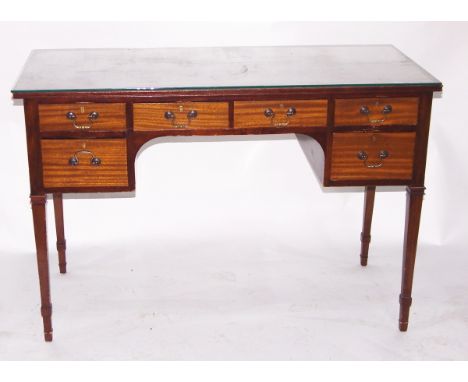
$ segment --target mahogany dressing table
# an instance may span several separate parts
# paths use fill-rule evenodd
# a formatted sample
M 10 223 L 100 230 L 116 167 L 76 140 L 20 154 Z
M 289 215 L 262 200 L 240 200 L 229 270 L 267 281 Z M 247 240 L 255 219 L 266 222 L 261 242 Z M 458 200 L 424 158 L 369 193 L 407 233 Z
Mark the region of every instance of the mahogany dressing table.
M 363 186 L 365 190 L 363 227 L 361 235 L 360 265 L 367 265 L 374 199 L 376 186 L 406 185 L 407 203 L 400 302 L 399 330 L 407 331 L 422 201 L 428 138 L 433 92 L 443 89 L 440 82 L 391 45 L 372 46 L 316 46 L 126 49 L 40 50 L 32 52 L 14 89 L 12 97 L 24 100 L 32 208 L 45 340 L 52 341 L 51 305 L 45 207 L 47 194 L 52 194 L 55 213 L 59 267 L 61 273 L 66 273 L 65 245 L 62 193 L 131 191 L 135 189 L 135 158 L 143 144 L 158 137 L 184 135 L 227 135 L 296 133 L 308 136 L 317 141 L 323 151 L 314 164 L 325 186 Z

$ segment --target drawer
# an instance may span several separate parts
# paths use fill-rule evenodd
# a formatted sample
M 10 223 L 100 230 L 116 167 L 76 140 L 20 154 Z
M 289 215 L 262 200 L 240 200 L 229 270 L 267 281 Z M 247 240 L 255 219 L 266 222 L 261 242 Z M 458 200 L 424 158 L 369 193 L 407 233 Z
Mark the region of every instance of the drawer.
M 341 132 L 333 134 L 331 161 L 330 179 L 334 181 L 359 180 L 379 180 L 386 179 L 411 180 L 413 172 L 413 164 L 415 140 L 415 132 L 396 133 Z
M 224 102 L 183 102 L 181 103 L 136 103 L 133 105 L 134 123 L 134 131 L 141 131 L 170 130 L 189 129 L 220 129 L 229 128 L 229 120 L 228 103 Z
M 345 99 L 335 99 L 335 126 L 376 126 L 399 125 L 416 125 L 418 120 L 418 105 L 419 101 L 417 97 L 408 97 L 404 98 L 367 98 Z
M 45 188 L 64 187 L 91 187 L 128 186 L 127 159 L 126 139 L 91 139 L 87 140 L 77 139 L 42 139 L 41 143 L 43 170 L 43 182 Z
M 327 100 L 278 100 L 276 101 L 240 101 L 234 102 L 234 128 L 240 128 L 271 127 L 326 127 L 327 121 Z
M 40 131 L 45 132 L 82 131 L 125 131 L 126 127 L 126 108 L 124 103 L 74 103 L 70 104 L 39 104 L 39 121 Z

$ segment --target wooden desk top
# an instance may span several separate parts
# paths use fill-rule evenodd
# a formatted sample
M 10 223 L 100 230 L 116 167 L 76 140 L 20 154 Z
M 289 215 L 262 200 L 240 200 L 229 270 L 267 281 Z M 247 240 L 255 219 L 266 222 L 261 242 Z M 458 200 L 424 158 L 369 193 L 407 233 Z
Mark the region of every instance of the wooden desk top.
M 356 45 L 352 46 L 297 46 L 251 47 L 183 48 L 135 49 L 94 49 L 38 50 L 32 52 L 12 92 L 15 98 L 23 98 L 27 93 L 86 92 L 182 90 L 199 89 L 324 87 L 357 86 L 417 86 L 441 88 L 440 82 L 392 45 Z

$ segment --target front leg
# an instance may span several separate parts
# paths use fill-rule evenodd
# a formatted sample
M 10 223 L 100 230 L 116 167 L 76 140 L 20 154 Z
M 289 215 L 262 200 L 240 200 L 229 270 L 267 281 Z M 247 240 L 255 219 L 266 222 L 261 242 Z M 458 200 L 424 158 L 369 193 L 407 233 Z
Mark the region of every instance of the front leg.
M 407 196 L 406 217 L 404 245 L 402 275 L 402 279 L 400 299 L 400 304 L 399 327 L 400 331 L 406 331 L 408 327 L 409 312 L 412 301 L 411 295 L 412 291 L 413 278 L 417 245 L 420 222 L 420 218 L 425 187 L 415 187 L 407 186 Z
M 52 332 L 53 332 L 51 319 L 52 311 L 52 307 L 50 295 L 49 265 L 48 260 L 47 236 L 46 223 L 46 194 L 40 195 L 31 195 L 30 199 L 31 199 L 36 247 L 37 262 L 38 268 L 41 299 L 41 312 L 43 319 L 44 335 L 45 341 L 52 342 Z
M 373 212 L 376 187 L 374 186 L 367 186 L 365 189 L 364 214 L 363 219 L 363 225 L 361 235 L 361 249 L 360 258 L 361 266 L 366 266 L 368 261 L 368 256 L 369 246 L 371 239 L 371 228 Z
M 53 195 L 54 209 L 55 223 L 57 240 L 56 245 L 58 253 L 59 261 L 59 265 L 60 273 L 65 274 L 66 272 L 66 243 L 64 231 L 63 205 L 63 198 L 61 193 L 54 193 Z

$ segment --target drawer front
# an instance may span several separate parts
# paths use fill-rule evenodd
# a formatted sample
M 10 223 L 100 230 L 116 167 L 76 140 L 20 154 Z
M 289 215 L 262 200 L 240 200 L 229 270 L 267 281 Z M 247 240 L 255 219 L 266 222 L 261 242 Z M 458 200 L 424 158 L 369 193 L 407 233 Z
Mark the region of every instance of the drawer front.
M 271 127 L 326 127 L 327 121 L 327 100 L 279 100 L 277 101 L 240 101 L 234 102 L 234 128 L 240 128 Z
M 224 102 L 185 102 L 181 103 L 136 103 L 133 105 L 134 123 L 134 131 L 144 131 L 167 130 L 220 129 L 229 128 L 229 120 L 228 103 Z
M 345 133 L 340 133 L 333 133 L 330 179 L 334 181 L 359 180 L 375 180 L 388 179 L 411 180 L 413 172 L 413 164 L 415 140 L 415 132 L 401 133 L 382 133 L 360 132 Z
M 39 104 L 39 119 L 40 131 L 44 132 L 83 131 L 125 131 L 126 127 L 126 109 L 124 103 L 76 103 L 72 104 Z
M 88 140 L 76 139 L 62 139 L 58 140 L 44 139 L 41 142 L 43 169 L 43 182 L 45 188 L 62 187 L 93 187 L 128 186 L 127 158 L 126 139 L 92 139 Z
M 399 125 L 416 125 L 418 120 L 418 108 L 419 100 L 415 97 L 408 97 L 404 98 L 370 98 L 348 99 L 335 99 L 335 126 L 376 126 Z

